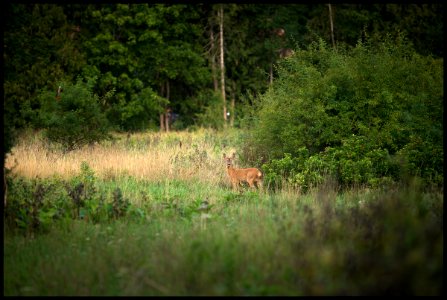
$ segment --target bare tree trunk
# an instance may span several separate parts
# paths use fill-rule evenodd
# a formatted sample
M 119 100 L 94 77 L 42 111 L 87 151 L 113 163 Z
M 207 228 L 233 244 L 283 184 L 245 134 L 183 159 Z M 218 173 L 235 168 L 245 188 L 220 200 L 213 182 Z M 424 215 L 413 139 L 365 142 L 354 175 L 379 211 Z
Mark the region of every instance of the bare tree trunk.
M 160 113 L 160 132 L 166 131 L 165 130 L 165 119 L 164 121 L 165 116 L 164 111 Z M 163 97 L 164 95 L 164 84 L 162 84 L 161 87 L 160 95 Z
M 220 58 L 221 80 L 221 89 L 223 104 L 224 128 L 225 127 L 227 126 L 227 110 L 226 106 L 225 85 L 225 76 L 224 61 L 223 32 L 223 6 L 221 3 L 218 13 L 219 17 L 220 37 Z
M 216 72 L 215 50 L 214 37 L 214 33 L 212 27 L 210 30 L 210 34 L 211 48 L 210 50 L 211 62 L 212 78 L 214 86 L 214 91 L 217 92 L 218 90 L 218 82 Z
M 169 132 L 169 126 L 170 114 L 170 110 L 168 107 L 165 111 L 165 126 L 166 132 Z M 169 101 L 170 95 L 170 89 L 169 80 L 167 80 L 166 85 L 166 97 Z
M 164 112 L 162 113 L 160 113 L 160 132 L 166 131 L 165 130 L 165 123 L 164 119 L 165 115 Z
M 272 61 L 270 65 L 269 76 L 269 84 L 271 85 L 273 82 L 273 63 Z
M 331 37 L 334 50 L 336 48 L 335 43 L 334 32 L 334 28 L 332 12 L 331 4 L 328 4 L 329 10 L 329 15 L 331 31 Z

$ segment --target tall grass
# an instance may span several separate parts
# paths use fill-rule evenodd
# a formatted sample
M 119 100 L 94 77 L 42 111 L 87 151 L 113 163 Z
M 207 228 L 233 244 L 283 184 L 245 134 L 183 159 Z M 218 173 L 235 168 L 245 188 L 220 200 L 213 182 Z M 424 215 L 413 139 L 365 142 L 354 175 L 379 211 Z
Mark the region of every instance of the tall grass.
M 4 295 L 13 295 L 288 295 L 441 295 L 443 290 L 443 191 L 423 191 L 416 182 L 398 187 L 370 190 L 363 189 L 340 191 L 329 180 L 304 195 L 291 188 L 262 193 L 248 190 L 238 193 L 232 191 L 225 175 L 220 152 L 226 137 L 210 135 L 203 131 L 198 133 L 174 133 L 162 136 L 158 143 L 142 144 L 140 140 L 156 139 L 157 134 L 135 135 L 131 143 L 124 136 L 113 145 L 98 145 L 91 149 L 82 149 L 77 153 L 85 157 L 71 157 L 79 163 L 73 172 L 79 172 L 79 164 L 86 159 L 98 177 L 93 180 L 98 193 L 108 198 L 116 187 L 120 187 L 124 195 L 141 214 L 128 213 L 125 218 L 96 222 L 89 220 L 73 220 L 67 224 L 55 225 L 45 234 L 37 234 L 32 237 L 20 235 L 4 227 Z M 138 168 L 120 169 L 117 175 L 110 176 L 97 153 L 103 147 L 121 154 L 121 161 L 132 161 L 134 153 L 148 152 L 149 157 L 161 156 L 177 153 L 182 160 L 168 159 L 165 166 L 141 176 Z M 40 172 L 17 168 L 14 176 L 21 177 Z M 211 203 L 207 212 L 197 209 L 204 199 Z M 23 143 L 14 150 L 13 155 L 23 159 L 28 151 L 18 152 Z M 201 166 L 196 149 L 204 150 L 207 154 Z M 171 167 L 179 171 L 170 173 L 157 174 L 158 170 Z M 44 201 L 64 197 L 61 193 L 47 196 Z M 11 201 L 18 201 L 21 196 L 12 189 Z M 173 150 L 180 137 L 184 142 L 181 149 Z M 207 173 L 213 163 L 220 171 Z M 61 171 L 60 176 L 71 176 Z M 195 168 L 197 174 L 189 174 Z
M 20 138 L 18 144 L 12 149 L 12 153 L 7 156 L 5 166 L 15 173 L 30 178 L 58 175 L 64 178 L 69 178 L 79 173 L 79 166 L 84 160 L 92 168 L 99 177 L 113 179 L 122 175 L 128 175 L 140 179 L 152 181 L 159 181 L 175 179 L 187 180 L 196 179 L 212 184 L 216 184 L 222 181 L 224 170 L 221 158 L 223 150 L 227 150 L 226 136 L 220 132 L 202 129 L 194 133 L 182 132 L 160 133 L 139 133 L 128 135 L 115 133 L 113 140 L 65 153 L 56 147 L 48 145 L 39 133 L 29 133 Z M 37 134 L 33 138 L 30 134 Z

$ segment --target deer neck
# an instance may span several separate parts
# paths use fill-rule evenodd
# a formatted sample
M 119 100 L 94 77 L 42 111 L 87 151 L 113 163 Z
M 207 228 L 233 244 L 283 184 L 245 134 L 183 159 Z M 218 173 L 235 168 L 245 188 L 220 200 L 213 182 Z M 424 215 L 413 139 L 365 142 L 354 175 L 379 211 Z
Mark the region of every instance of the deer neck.
M 233 174 L 235 171 L 234 167 L 232 165 L 228 165 L 227 168 L 228 175 L 229 174 Z

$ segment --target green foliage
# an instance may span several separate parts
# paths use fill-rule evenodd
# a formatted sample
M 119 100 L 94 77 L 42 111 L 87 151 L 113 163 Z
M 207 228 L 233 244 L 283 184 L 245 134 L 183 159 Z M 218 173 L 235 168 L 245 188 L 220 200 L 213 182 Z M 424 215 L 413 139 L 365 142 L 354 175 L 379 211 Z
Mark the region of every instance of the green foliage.
M 391 157 L 386 149 L 383 149 L 369 142 L 365 137 L 359 136 L 353 136 L 344 140 L 342 146 L 337 148 L 328 148 L 317 156 L 326 162 L 328 166 L 328 173 L 332 176 L 337 179 L 340 184 L 345 185 L 367 185 L 375 186 L 377 182 L 381 182 L 384 180 L 389 180 L 393 181 L 399 179 L 399 166 L 395 159 Z
M 290 153 L 285 153 L 284 158 L 278 159 L 272 159 L 270 162 L 263 165 L 262 169 L 265 173 L 264 180 L 264 184 L 268 187 L 277 188 L 281 188 L 283 183 L 284 178 L 295 178 L 296 181 L 300 175 L 297 174 L 304 170 L 304 163 L 309 157 L 308 152 L 306 148 L 301 148 L 302 151 L 300 153 L 302 154 L 300 158 L 296 157 L 292 158 Z
M 406 172 L 425 178 L 436 185 L 442 186 L 443 184 L 444 149 L 442 144 L 425 141 L 419 136 L 410 136 L 410 142 L 401 149 L 398 153 L 398 155 L 403 161 L 404 168 Z
M 66 186 L 67 192 L 71 199 L 73 206 L 75 209 L 73 217 L 75 219 L 82 219 L 91 217 L 93 221 L 99 221 L 101 213 L 100 211 L 104 206 L 102 197 L 97 194 L 96 181 L 97 179 L 94 172 L 86 162 L 82 162 L 81 167 L 81 171 L 79 175 L 72 178 Z
M 128 200 L 124 198 L 123 197 L 121 190 L 117 187 L 113 192 L 112 213 L 113 217 L 115 218 L 119 218 L 125 216 L 128 208 L 130 204 Z
M 215 129 L 222 129 L 224 124 L 222 114 L 223 113 L 222 106 L 223 106 L 222 102 L 222 98 L 220 94 L 213 92 L 208 93 L 201 95 L 205 99 L 201 102 L 206 103 L 204 108 L 202 112 L 197 113 L 197 118 L 196 125 L 204 127 L 209 127 Z
M 129 200 L 124 197 L 120 189 L 116 188 L 110 196 L 98 190 L 98 180 L 94 172 L 87 163 L 83 161 L 80 174 L 72 178 L 67 182 L 57 177 L 46 179 L 34 179 L 30 180 L 14 176 L 7 176 L 8 194 L 8 201 L 5 210 L 5 224 L 11 231 L 18 231 L 28 235 L 45 232 L 55 225 L 67 226 L 73 220 L 82 220 L 93 223 L 98 223 L 125 217 L 129 211 L 133 220 L 138 220 L 145 216 L 141 209 L 130 204 Z
M 138 130 L 152 128 L 159 122 L 159 116 L 168 106 L 176 113 L 182 115 L 182 120 L 175 125 L 181 127 L 180 123 L 185 122 L 189 125 L 193 122 L 191 111 L 198 110 L 194 102 L 195 96 L 204 89 L 210 78 L 209 72 L 205 65 L 205 59 L 201 56 L 199 18 L 198 12 L 193 7 L 181 5 L 118 4 L 109 6 L 92 6 L 86 11 L 91 27 L 97 27 L 100 23 L 100 31 L 91 31 L 85 46 L 89 65 L 84 68 L 84 76 L 95 76 L 99 78 L 95 88 L 99 95 L 114 87 L 117 95 L 104 103 L 109 121 L 121 129 L 128 130 Z
M 67 199 L 67 195 L 61 180 L 57 178 L 42 180 L 38 179 L 32 180 L 28 180 L 7 176 L 8 196 L 8 201 L 5 210 L 5 226 L 12 230 L 17 230 L 26 235 L 30 235 L 41 232 L 48 232 L 52 226 L 61 220 L 63 224 L 66 219 L 71 217 L 71 207 Z
M 46 133 L 49 140 L 60 144 L 67 151 L 73 150 L 88 144 L 92 144 L 108 138 L 109 124 L 104 114 L 101 110 L 98 96 L 92 92 L 93 81 L 84 83 L 80 77 L 75 84 L 64 84 L 62 94 L 59 99 L 55 99 L 53 91 L 44 91 L 40 94 L 39 99 L 42 104 L 39 117 L 41 123 L 46 129 Z
M 408 174 L 421 176 L 431 183 L 440 184 L 443 178 L 443 138 L 442 134 L 443 88 L 441 61 L 417 55 L 402 35 L 376 42 L 359 43 L 354 50 L 328 49 L 324 42 L 312 45 L 306 50 L 298 50 L 294 56 L 283 61 L 278 70 L 279 76 L 271 88 L 261 98 L 256 120 L 248 144 L 255 148 L 256 156 L 284 160 L 272 162 L 266 165 L 266 176 L 276 185 L 280 174 L 305 187 L 316 183 L 326 174 L 333 176 L 343 185 L 373 183 L 383 177 L 393 180 L 402 175 L 396 161 L 408 161 Z M 303 148 L 309 152 L 308 161 L 298 163 L 294 158 L 298 159 Z M 290 153 L 290 157 L 283 157 L 283 153 Z
M 55 83 L 62 80 L 71 81 L 85 64 L 84 55 L 80 50 L 81 46 L 78 40 L 70 37 L 73 27 L 62 6 L 51 4 L 35 4 L 31 5 L 12 3 L 8 3 L 5 8 L 4 53 L 5 70 L 4 75 L 4 92 L 5 122 L 15 128 L 34 126 L 34 118 L 39 107 L 37 96 L 41 89 L 50 89 L 55 91 L 57 87 Z
M 37 98 L 42 89 L 56 90 L 58 81 L 74 82 L 79 74 L 86 78 L 98 78 L 93 90 L 101 99 L 101 105 L 111 124 L 120 129 L 131 131 L 158 127 L 160 113 L 169 106 L 177 115 L 175 129 L 183 129 L 196 124 L 196 114 L 201 114 L 214 105 L 213 101 L 203 101 L 202 95 L 213 90 L 212 80 L 219 81 L 215 64 L 218 47 L 218 19 L 217 14 L 220 4 L 185 5 L 181 4 L 119 4 L 107 5 L 49 4 L 33 4 L 29 5 L 9 3 L 5 7 L 4 53 L 5 67 L 5 123 L 13 128 L 42 127 L 35 120 L 41 105 Z M 279 78 L 275 65 L 282 60 L 279 56 L 280 50 L 308 46 L 318 35 L 331 42 L 328 5 L 224 4 L 224 28 L 226 89 L 228 97 L 235 100 L 235 126 L 242 113 L 239 108 L 243 94 L 250 92 L 258 95 L 264 93 L 269 86 L 269 75 Z M 420 55 L 443 56 L 442 4 L 332 4 L 332 11 L 336 35 L 336 45 L 338 49 L 353 47 L 359 39 L 369 36 L 383 36 L 384 32 L 405 32 Z M 103 98 L 110 90 L 115 90 L 115 97 Z M 275 33 L 280 27 L 286 31 L 281 37 Z M 211 43 L 211 30 L 215 39 Z
M 142 181 L 132 187 L 131 194 L 137 196 L 139 190 L 147 192 L 143 202 L 138 204 L 137 197 L 129 197 L 132 203 L 126 214 L 116 220 L 114 216 L 92 224 L 83 220 L 70 220 L 70 227 L 50 226 L 45 234 L 35 234 L 33 238 L 18 236 L 5 227 L 4 280 L 4 295 L 10 295 L 182 295 L 186 296 L 209 295 L 295 295 L 441 295 L 443 288 L 443 195 L 442 191 L 423 192 L 417 180 L 406 188 L 347 190 L 341 193 L 327 186 L 321 186 L 312 193 L 300 196 L 280 191 L 268 195 L 251 192 L 237 194 L 215 187 L 193 186 L 184 182 L 149 183 Z M 204 194 L 212 196 L 212 203 L 206 212 L 199 210 Z M 122 180 L 114 182 L 104 182 L 108 191 L 119 191 L 113 186 L 120 185 L 123 192 L 126 186 Z M 43 202 L 53 199 L 53 193 L 44 193 Z
M 81 171 L 79 175 L 72 178 L 66 186 L 69 195 L 76 209 L 76 213 L 73 219 L 84 219 L 91 222 L 96 223 L 108 220 L 115 220 L 125 216 L 127 212 L 131 207 L 129 200 L 124 197 L 120 188 L 116 187 L 113 191 L 111 197 L 111 202 L 106 202 L 106 196 L 98 190 L 98 180 L 94 172 L 86 162 L 81 163 Z M 134 209 L 134 214 L 139 215 L 138 209 Z
M 121 128 L 129 130 L 144 129 L 154 127 L 155 120 L 161 112 L 163 107 L 168 103 L 167 99 L 159 96 L 150 87 L 146 87 L 137 94 L 132 94 L 131 100 L 127 102 L 121 98 L 119 104 L 108 111 L 108 118 L 113 120 L 115 116 L 119 117 L 113 122 L 121 124 Z

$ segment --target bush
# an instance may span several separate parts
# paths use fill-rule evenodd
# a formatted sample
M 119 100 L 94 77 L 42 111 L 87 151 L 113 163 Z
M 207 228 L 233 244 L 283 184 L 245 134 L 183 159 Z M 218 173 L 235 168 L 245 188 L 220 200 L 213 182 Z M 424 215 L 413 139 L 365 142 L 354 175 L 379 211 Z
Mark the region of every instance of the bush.
M 400 178 L 399 165 L 398 159 L 389 155 L 386 149 L 377 148 L 372 144 L 368 143 L 365 137 L 359 136 L 354 136 L 343 141 L 343 145 L 338 147 L 328 147 L 323 151 L 314 155 L 310 155 L 307 149 L 303 147 L 298 150 L 296 156 L 292 157 L 290 153 L 286 153 L 282 159 L 273 159 L 262 166 L 266 174 L 265 179 L 267 186 L 280 187 L 285 177 L 287 183 L 304 191 L 323 182 L 328 177 L 336 179 L 339 184 L 346 187 L 356 185 L 368 185 L 374 187 L 380 184 L 391 183 L 396 181 Z
M 306 50 L 297 50 L 294 56 L 282 61 L 278 67 L 278 77 L 266 94 L 260 97 L 255 121 L 247 142 L 253 152 L 250 157 L 264 157 L 271 161 L 265 165 L 268 180 L 277 181 L 280 173 L 304 186 L 320 179 L 325 171 L 334 174 L 341 184 L 352 184 L 378 182 L 377 178 L 397 179 L 400 166 L 392 160 L 406 161 L 409 174 L 421 176 L 429 181 L 441 182 L 443 178 L 443 116 L 443 83 L 442 60 L 419 56 L 406 41 L 405 37 L 399 35 L 393 39 L 388 36 L 379 42 L 361 42 L 352 50 L 333 50 L 321 41 L 312 45 Z M 308 158 L 300 157 L 303 148 L 309 152 Z M 307 161 L 293 161 L 298 157 Z M 289 153 L 290 157 L 283 154 Z
M 17 178 L 14 176 L 7 177 L 8 187 L 8 204 L 5 208 L 5 226 L 9 228 L 23 233 L 32 235 L 37 232 L 47 232 L 55 222 L 63 222 L 71 218 L 72 207 L 69 201 L 61 180 L 57 178 L 43 179 L 31 179 Z
M 63 86 L 63 91 L 59 99 L 55 99 L 54 93 L 50 91 L 44 91 L 38 96 L 42 104 L 39 115 L 41 124 L 46 128 L 46 135 L 50 141 L 61 144 L 65 151 L 70 151 L 88 144 L 100 141 L 109 137 L 108 131 L 110 127 L 105 114 L 101 112 L 98 95 L 93 94 L 92 90 L 93 82 L 84 83 L 80 77 L 74 85 L 68 84 Z M 110 92 L 108 96 L 112 96 Z
M 132 205 L 128 199 L 123 196 L 120 188 L 116 188 L 110 197 L 98 191 L 98 180 L 94 172 L 87 163 L 83 161 L 80 174 L 71 178 L 68 182 L 56 177 L 45 179 L 36 178 L 28 179 L 17 176 L 7 176 L 8 192 L 8 202 L 5 208 L 5 225 L 8 229 L 30 235 L 47 232 L 54 225 L 69 225 L 74 220 L 83 220 L 87 222 L 100 223 L 125 217 L 129 210 L 135 219 L 141 219 L 142 212 L 139 208 Z

